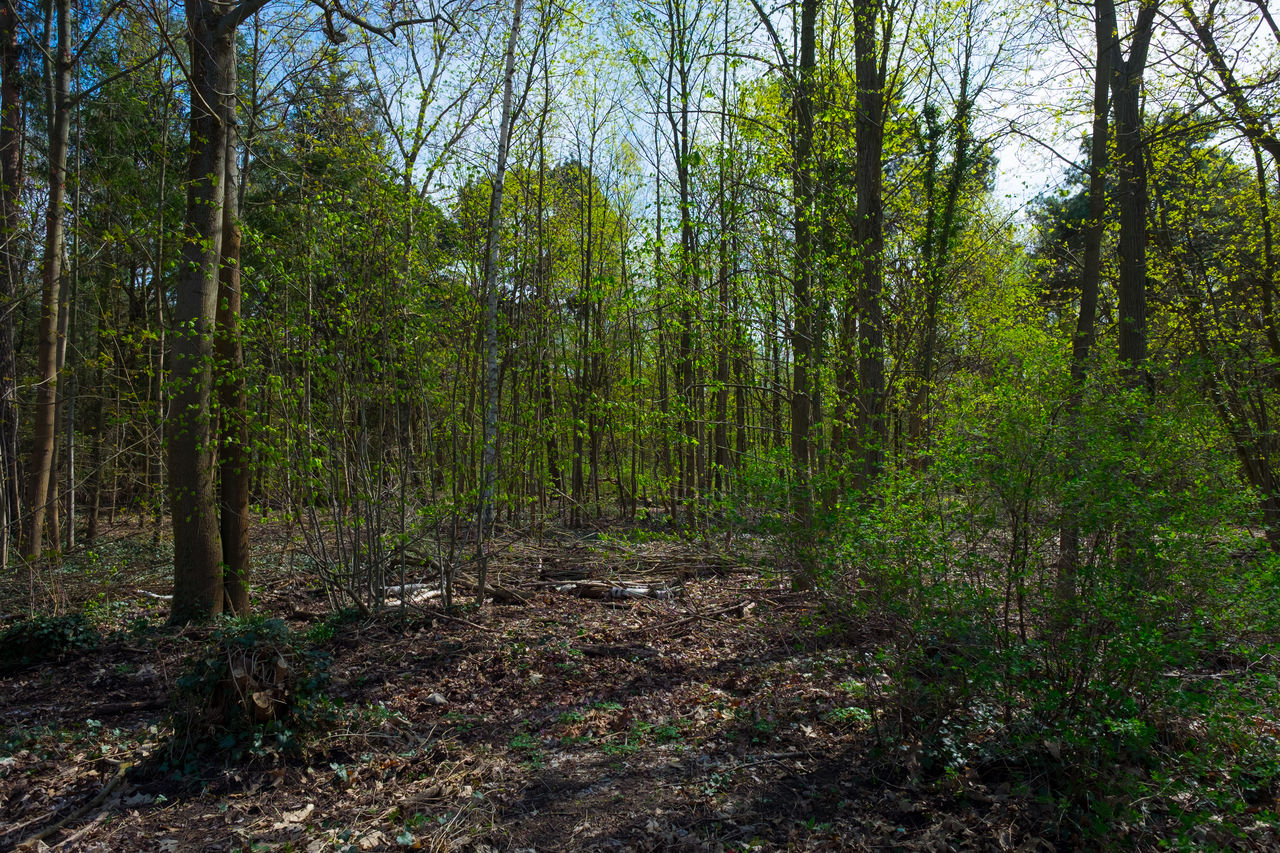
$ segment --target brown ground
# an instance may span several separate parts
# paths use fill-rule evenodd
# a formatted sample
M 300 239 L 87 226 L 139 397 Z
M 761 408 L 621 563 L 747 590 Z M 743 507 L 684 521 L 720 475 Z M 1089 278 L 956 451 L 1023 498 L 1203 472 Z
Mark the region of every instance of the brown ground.
M 164 750 L 168 696 L 184 660 L 208 634 L 203 630 L 115 633 L 97 650 L 75 660 L 0 676 L 0 851 L 73 814 L 75 819 L 40 842 L 61 850 L 149 851 L 509 850 L 1053 850 L 1074 846 L 1059 817 L 1028 800 L 1011 797 L 1008 783 L 965 776 L 915 784 L 873 753 L 874 734 L 862 714 L 840 711 L 858 705 L 856 685 L 876 632 L 864 624 L 860 636 L 821 637 L 820 599 L 786 590 L 759 555 L 710 559 L 696 545 L 583 543 L 566 538 L 537 547 L 525 541 L 503 555 L 499 584 L 531 594 L 527 606 L 492 606 L 454 618 L 411 614 L 407 626 L 388 618 L 340 623 L 330 641 L 332 691 L 353 714 L 307 758 L 269 758 L 239 769 L 206 762 L 184 780 L 156 772 L 153 758 Z M 139 552 L 124 569 L 65 578 L 59 594 L 119 627 L 147 615 L 157 627 L 168 606 L 134 590 L 166 591 L 164 561 L 121 539 Z M 552 563 L 558 571 L 657 578 L 686 574 L 682 595 L 671 599 L 590 600 L 557 590 L 540 579 Z M 285 616 L 300 631 L 322 623 L 327 607 L 312 578 L 281 569 L 278 553 L 261 557 L 261 610 Z

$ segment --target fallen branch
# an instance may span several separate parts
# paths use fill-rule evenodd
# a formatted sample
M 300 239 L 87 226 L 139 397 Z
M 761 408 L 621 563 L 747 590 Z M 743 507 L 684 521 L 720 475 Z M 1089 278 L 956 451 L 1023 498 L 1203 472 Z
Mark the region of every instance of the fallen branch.
M 716 617 L 728 615 L 732 615 L 738 618 L 745 618 L 755 607 L 755 603 L 744 599 L 732 605 L 705 613 L 695 613 L 691 615 L 667 624 L 664 629 L 668 630 L 680 627 L 701 620 L 720 621 Z
M 98 793 L 86 804 L 57 822 L 28 837 L 16 845 L 14 850 L 34 849 L 39 842 L 69 825 L 102 805 L 119 784 L 123 781 L 128 770 L 132 765 L 128 763 L 122 763 L 117 770 Z
M 434 618 L 440 618 L 445 620 L 467 625 L 482 630 L 489 630 L 484 626 L 463 618 L 447 614 L 440 610 L 433 609 L 429 610 L 423 609 L 423 612 Z
M 555 587 L 557 591 L 574 593 L 579 597 L 600 600 L 611 600 L 648 598 L 666 600 L 675 597 L 675 590 L 665 586 L 652 586 L 626 585 L 603 582 L 582 582 L 562 584 Z
M 135 589 L 135 593 L 136 593 L 145 597 L 160 600 L 172 600 L 173 596 L 169 595 L 159 594 L 144 590 L 139 589 Z
M 504 587 L 496 586 L 486 583 L 485 590 L 487 596 L 502 604 L 525 605 L 529 604 L 528 596 L 517 591 Z M 474 593 L 476 589 L 476 583 L 468 578 L 460 575 L 454 581 L 454 585 L 464 591 Z
M 155 710 L 165 708 L 168 704 L 168 699 L 157 697 L 152 699 L 122 702 L 103 703 L 94 707 L 94 713 L 104 716 L 114 715 L 147 710 Z

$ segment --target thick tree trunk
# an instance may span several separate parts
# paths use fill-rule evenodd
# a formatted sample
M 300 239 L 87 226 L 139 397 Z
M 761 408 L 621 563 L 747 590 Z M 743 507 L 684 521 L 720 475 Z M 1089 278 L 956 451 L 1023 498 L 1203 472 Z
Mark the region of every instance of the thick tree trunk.
M 23 554 L 29 561 L 38 558 L 42 550 L 44 525 L 54 451 L 57 402 L 58 363 L 58 323 L 61 294 L 62 262 L 65 218 L 66 168 L 70 126 L 69 89 L 71 70 L 69 0 L 56 0 L 54 7 L 58 44 L 50 60 L 49 98 L 51 124 L 49 134 L 48 173 L 49 189 L 42 274 L 41 307 L 37 348 L 37 394 L 27 477 L 28 514 L 25 520 Z
M 187 0 L 192 86 L 188 180 L 182 265 L 174 311 L 171 413 L 166 425 L 169 448 L 169 482 L 174 541 L 174 592 L 170 621 L 177 624 L 206 619 L 223 611 L 224 598 L 222 555 L 214 477 L 214 436 L 211 400 L 214 320 L 216 312 L 223 223 L 223 182 L 225 178 L 227 100 L 231 93 L 234 30 L 220 34 L 216 27 L 225 6 Z

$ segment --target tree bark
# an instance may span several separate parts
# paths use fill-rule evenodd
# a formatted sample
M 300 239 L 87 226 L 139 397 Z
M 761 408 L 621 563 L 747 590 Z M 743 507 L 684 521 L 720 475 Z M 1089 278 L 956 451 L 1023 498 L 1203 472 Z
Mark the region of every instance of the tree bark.
M 1067 466 L 1074 476 L 1086 449 L 1080 445 L 1078 426 L 1089 360 L 1092 351 L 1101 273 L 1101 254 L 1106 206 L 1106 173 L 1109 163 L 1109 89 L 1111 74 L 1110 38 L 1116 27 L 1114 9 L 1098 8 L 1095 14 L 1095 34 L 1096 56 L 1088 190 L 1089 217 L 1084 227 L 1079 310 L 1072 344 L 1070 388 L 1064 418 L 1071 444 Z M 1074 600 L 1079 563 L 1079 506 L 1069 494 L 1064 505 L 1061 523 L 1056 594 L 1060 604 Z
M 223 198 L 222 242 L 215 346 L 219 377 L 219 402 L 220 436 L 218 468 L 219 488 L 220 534 L 223 557 L 224 609 L 236 615 L 247 614 L 249 607 L 249 470 L 250 466 L 247 395 L 243 345 L 239 327 L 242 297 L 240 260 L 241 232 L 239 221 L 239 198 L 240 176 L 232 96 L 225 136 L 225 179 L 222 186 Z M 230 91 L 234 93 L 236 78 L 233 41 L 232 59 L 229 65 Z
M 885 113 L 883 48 L 878 37 L 881 9 L 880 0 L 859 0 L 855 5 L 855 69 L 856 95 L 855 144 L 856 148 L 855 183 L 856 200 L 855 245 L 858 256 L 858 404 L 856 414 L 856 431 L 861 457 L 857 487 L 864 492 L 872 487 L 883 469 L 887 433 L 885 413 L 884 322 L 881 295 L 883 284 L 882 256 L 884 247 L 883 172 L 882 168 Z
M 485 371 L 486 401 L 481 493 L 478 514 L 479 534 L 477 544 L 479 560 L 477 592 L 477 603 L 483 604 L 487 569 L 486 535 L 493 520 L 493 495 L 498 463 L 498 307 L 497 274 L 502 202 L 512 122 L 515 58 L 523 9 L 523 0 L 515 0 L 504 62 L 503 96 L 496 167 L 492 181 L 487 227 L 484 267 L 485 311 Z
M 41 305 L 37 349 L 37 393 L 26 487 L 28 510 L 24 526 L 23 553 L 28 560 L 36 560 L 42 552 L 44 526 L 54 451 L 58 376 L 58 330 L 65 217 L 66 169 L 70 125 L 69 90 L 71 71 L 69 0 L 55 0 L 53 5 L 57 32 L 57 45 L 50 59 L 48 102 L 51 122 L 49 134 L 48 172 L 49 189 L 42 273 Z
M 21 275 L 16 242 L 21 229 L 19 200 L 23 180 L 22 109 L 22 81 L 17 12 L 13 0 L 5 0 L 0 6 L 0 499 L 3 503 L 3 513 L 0 517 L 0 572 L 7 570 L 9 550 L 19 513 L 19 474 L 17 460 L 17 398 L 13 316 Z
M 170 621 L 176 624 L 203 620 L 222 612 L 224 600 L 222 556 L 214 478 L 214 437 L 211 400 L 214 325 L 223 230 L 223 186 L 226 160 L 227 102 L 231 92 L 234 28 L 220 33 L 217 25 L 228 7 L 203 0 L 186 0 L 191 80 L 190 150 L 183 250 L 174 314 L 171 413 L 166 425 L 169 445 L 169 482 L 174 541 L 174 589 Z
M 1138 11 L 1127 60 L 1123 55 L 1117 31 L 1114 27 L 1110 50 L 1110 85 L 1113 104 L 1118 181 L 1117 204 L 1120 227 L 1118 245 L 1119 265 L 1119 356 L 1122 366 L 1135 386 L 1150 384 L 1143 371 L 1147 348 L 1146 321 L 1146 224 L 1147 190 L 1141 103 L 1143 78 L 1159 0 L 1144 0 Z M 1098 0 L 1098 17 L 1115 20 L 1114 0 Z
M 795 124 L 792 162 L 794 201 L 795 260 L 793 275 L 794 323 L 793 348 L 793 384 L 791 402 L 791 450 L 794 479 L 794 508 L 802 530 L 810 530 L 813 521 L 810 446 L 813 409 L 813 370 L 815 314 L 812 294 L 814 249 L 813 230 L 814 200 L 815 195 L 812 158 L 814 130 L 813 88 L 816 69 L 816 24 L 821 0 L 803 0 L 801 7 L 800 40 L 791 110 Z

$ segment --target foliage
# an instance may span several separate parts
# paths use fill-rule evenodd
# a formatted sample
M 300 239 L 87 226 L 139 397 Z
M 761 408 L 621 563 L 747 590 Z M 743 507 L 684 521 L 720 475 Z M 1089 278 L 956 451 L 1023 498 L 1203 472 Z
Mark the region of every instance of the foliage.
M 175 688 L 173 718 L 174 735 L 169 748 L 169 762 L 180 769 L 196 758 L 218 752 L 231 762 L 301 753 L 315 736 L 327 730 L 337 719 L 336 708 L 326 694 L 328 655 L 305 647 L 281 620 L 250 616 L 228 622 L 212 633 L 203 651 L 191 657 Z
M 36 664 L 60 661 L 95 649 L 101 641 L 101 635 L 82 613 L 59 615 L 39 615 L 16 622 L 0 633 L 0 671 Z
M 972 772 L 1048 800 L 1084 834 L 1103 834 L 1114 820 L 1153 821 L 1131 805 L 1156 792 L 1195 791 L 1189 802 L 1218 804 L 1272 790 L 1278 778 L 1274 760 L 1262 758 L 1278 720 L 1266 697 L 1276 675 L 1266 638 L 1280 635 L 1275 603 L 1240 591 L 1265 589 L 1276 562 L 1247 532 L 1254 510 L 1223 456 L 1207 451 L 1200 436 L 1213 433 L 1213 417 L 1170 399 L 1153 404 L 1129 391 L 1114 368 L 1098 364 L 1078 420 L 1069 431 L 1062 416 L 1064 370 L 1052 345 L 1022 331 L 986 371 L 966 377 L 949 403 L 931 468 L 899 471 L 884 480 L 873 505 L 846 508 L 831 572 L 855 594 L 855 611 L 889 613 L 898 627 L 859 674 L 869 693 L 873 726 L 886 764 L 925 779 Z M 1075 508 L 1082 546 L 1077 567 L 1059 565 L 1057 539 L 1067 506 Z

